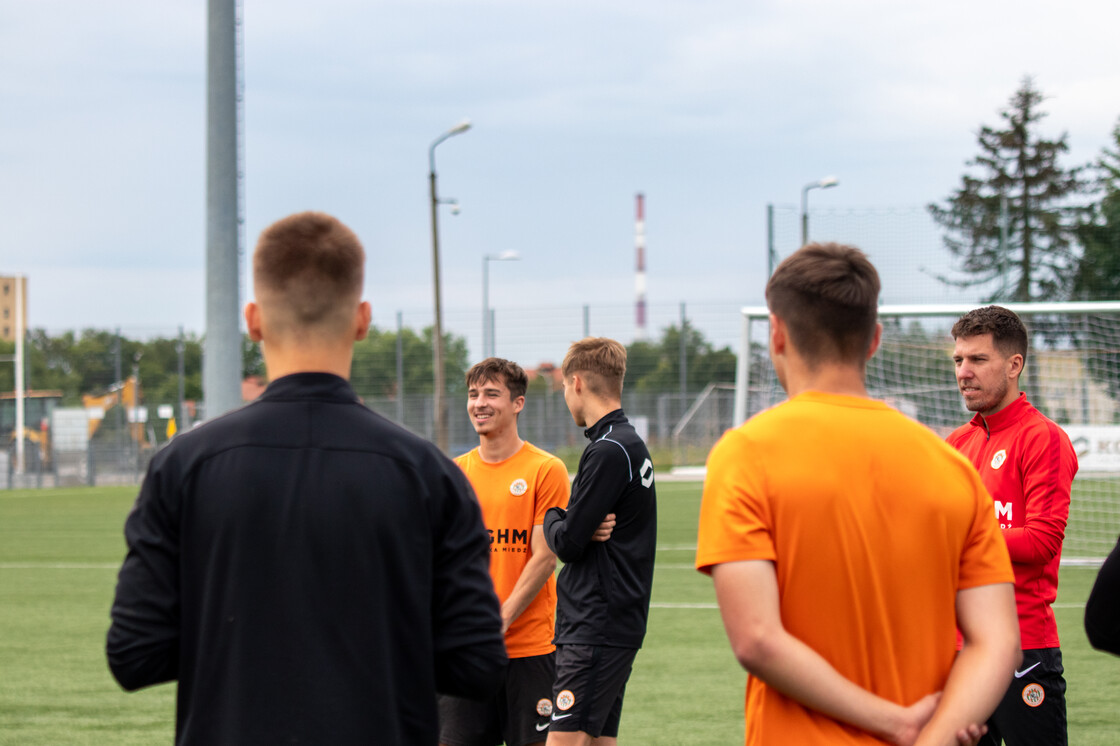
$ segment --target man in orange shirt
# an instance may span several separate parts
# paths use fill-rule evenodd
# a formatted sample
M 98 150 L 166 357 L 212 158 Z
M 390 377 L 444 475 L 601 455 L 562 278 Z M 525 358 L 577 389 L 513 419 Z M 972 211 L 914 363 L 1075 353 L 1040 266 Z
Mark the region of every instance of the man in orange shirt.
M 1005 691 L 1020 656 L 1010 561 L 983 484 L 970 464 L 932 432 L 867 395 L 865 365 L 878 346 L 882 329 L 877 320 L 879 276 L 860 250 L 835 244 L 808 244 L 781 263 L 767 286 L 772 364 L 790 399 L 726 434 L 711 452 L 702 503 L 696 566 L 712 576 L 725 627 L 736 657 L 749 672 L 746 701 L 747 744 L 975 744 L 985 721 Z M 964 648 L 956 655 L 955 624 L 964 635 Z
M 555 571 L 557 560 L 545 541 L 542 522 L 549 507 L 566 507 L 571 489 L 566 469 L 561 460 L 518 437 L 517 415 L 524 407 L 528 376 L 518 364 L 499 358 L 489 358 L 473 366 L 467 373 L 468 401 L 467 410 L 479 438 L 479 446 L 456 459 L 477 493 L 491 541 L 490 571 L 501 606 L 501 616 L 509 662 L 503 687 L 485 703 L 449 696 L 440 697 L 440 742 L 446 746 L 521 746 L 545 742 L 552 711 L 552 688 L 555 670 L 553 637 L 556 600 Z

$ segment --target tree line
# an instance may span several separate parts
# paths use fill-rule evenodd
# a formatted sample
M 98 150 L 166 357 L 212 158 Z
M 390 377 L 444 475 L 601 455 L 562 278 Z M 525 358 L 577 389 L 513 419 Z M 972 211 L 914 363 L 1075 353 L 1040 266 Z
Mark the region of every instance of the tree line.
M 202 400 L 202 338 L 195 334 L 139 340 L 121 336 L 110 330 L 89 329 L 52 335 L 41 329 L 28 330 L 25 342 L 25 388 L 41 391 L 59 391 L 62 407 L 82 406 L 82 395 L 100 395 L 133 374 L 139 378 L 144 405 L 178 404 L 181 385 L 184 401 Z M 433 328 L 392 330 L 372 327 L 366 339 L 355 344 L 351 381 L 357 393 L 365 399 L 431 394 L 433 390 Z M 629 392 L 679 391 L 681 382 L 681 329 L 675 325 L 664 329 L 660 341 L 637 341 L 630 345 L 626 387 Z M 736 354 L 727 347 L 715 349 L 700 331 L 685 323 L 685 389 L 696 392 L 711 382 L 733 382 Z M 471 363 L 465 337 L 446 334 L 444 340 L 444 374 L 449 394 L 465 393 L 464 376 Z M 244 376 L 266 376 L 260 347 L 244 336 L 242 344 L 242 368 Z M 13 391 L 15 385 L 13 364 L 0 366 L 0 391 Z M 13 356 L 15 343 L 0 343 L 0 355 Z M 524 367 L 532 368 L 533 361 L 519 361 Z

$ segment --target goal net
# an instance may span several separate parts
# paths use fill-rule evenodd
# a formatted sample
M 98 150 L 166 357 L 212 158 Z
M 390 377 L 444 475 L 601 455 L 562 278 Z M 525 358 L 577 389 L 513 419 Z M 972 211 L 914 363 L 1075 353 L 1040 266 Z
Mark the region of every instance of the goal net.
M 1073 485 L 1070 514 L 1063 550 L 1063 563 L 1100 562 L 1116 544 L 1120 528 L 1120 302 L 1003 304 L 1024 318 L 1030 334 L 1030 346 L 1020 386 L 1034 405 L 1067 431 L 1078 454 L 1079 470 Z M 955 381 L 950 330 L 957 318 L 975 306 L 941 305 L 881 306 L 879 316 L 884 328 L 881 348 L 868 364 L 867 381 L 870 394 L 929 427 L 943 437 L 973 416 L 964 407 Z M 741 423 L 754 414 L 785 399 L 768 357 L 768 310 L 764 307 L 742 308 L 742 328 L 734 404 L 734 423 Z

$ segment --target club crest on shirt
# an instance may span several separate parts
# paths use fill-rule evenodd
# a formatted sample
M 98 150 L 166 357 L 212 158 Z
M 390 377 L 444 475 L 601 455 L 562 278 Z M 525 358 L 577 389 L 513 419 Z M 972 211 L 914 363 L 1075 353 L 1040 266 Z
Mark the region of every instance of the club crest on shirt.
M 528 485 L 525 479 L 521 478 L 518 478 L 511 483 L 509 489 L 510 493 L 515 496 L 520 496 L 525 494 L 528 489 Z
M 551 715 L 553 710 L 552 701 L 546 698 L 541 698 L 536 705 L 536 713 L 542 717 L 547 717 Z
M 1007 453 L 1005 449 L 1000 449 L 993 457 L 990 463 L 991 468 L 998 470 L 1005 462 L 1007 457 Z
M 1041 685 L 1034 683 L 1030 683 L 1022 689 L 1022 698 L 1025 704 L 1033 708 L 1040 706 L 1043 702 L 1045 698 L 1044 690 Z

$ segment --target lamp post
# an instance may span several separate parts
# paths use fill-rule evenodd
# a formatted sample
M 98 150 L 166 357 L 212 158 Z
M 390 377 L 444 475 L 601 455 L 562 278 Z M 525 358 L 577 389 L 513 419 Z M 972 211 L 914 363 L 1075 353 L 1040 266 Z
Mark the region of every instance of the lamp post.
M 509 250 L 496 255 L 488 254 L 483 256 L 482 317 L 483 324 L 482 331 L 483 346 L 482 346 L 483 358 L 493 357 L 495 353 L 495 347 L 494 332 L 492 322 L 492 314 L 489 304 L 489 280 L 488 265 L 490 261 L 512 261 L 519 260 L 520 256 L 517 251 Z
M 429 172 L 431 212 L 433 284 L 434 301 L 433 344 L 434 387 L 434 420 L 436 443 L 441 450 L 446 452 L 448 445 L 444 392 L 443 347 L 438 226 L 438 207 L 440 203 L 437 193 L 437 178 L 435 166 L 435 148 L 446 139 L 467 131 L 471 126 L 470 120 L 464 120 L 434 140 L 429 147 Z
M 836 186 L 839 182 L 837 176 L 827 176 L 817 181 L 807 184 L 802 188 L 801 211 L 801 245 L 808 243 L 808 192 L 813 189 L 818 188 L 824 189 Z

